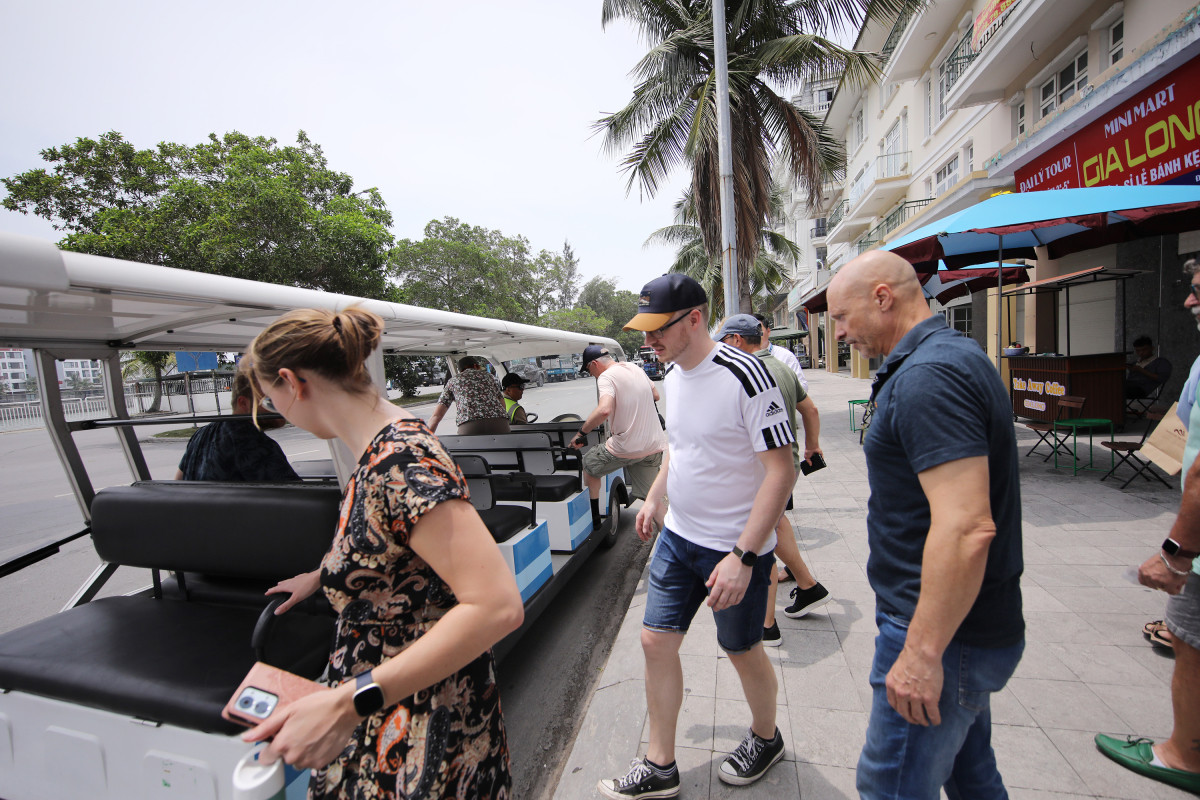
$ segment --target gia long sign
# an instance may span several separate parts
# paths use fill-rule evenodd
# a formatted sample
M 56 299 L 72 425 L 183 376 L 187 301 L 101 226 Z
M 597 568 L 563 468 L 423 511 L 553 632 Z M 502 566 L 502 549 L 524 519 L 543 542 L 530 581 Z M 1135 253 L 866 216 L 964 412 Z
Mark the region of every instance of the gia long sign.
M 1193 59 L 1104 115 L 1072 137 L 1050 149 L 1015 174 L 1018 192 L 1096 186 L 1200 183 L 1200 59 Z

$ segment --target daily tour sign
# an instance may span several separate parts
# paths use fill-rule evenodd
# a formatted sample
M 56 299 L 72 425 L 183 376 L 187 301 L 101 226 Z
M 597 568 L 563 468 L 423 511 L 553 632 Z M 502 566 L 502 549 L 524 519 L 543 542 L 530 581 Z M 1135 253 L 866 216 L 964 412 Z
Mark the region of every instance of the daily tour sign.
M 974 22 L 972 40 L 972 49 L 977 52 L 982 49 L 1003 24 L 1007 12 L 1018 4 L 1019 0 L 990 0 L 977 16 Z
M 1200 59 L 1193 59 L 1107 113 L 1071 137 L 1055 146 L 1015 173 L 1017 189 L 1021 192 L 1098 186 L 1200 183 Z

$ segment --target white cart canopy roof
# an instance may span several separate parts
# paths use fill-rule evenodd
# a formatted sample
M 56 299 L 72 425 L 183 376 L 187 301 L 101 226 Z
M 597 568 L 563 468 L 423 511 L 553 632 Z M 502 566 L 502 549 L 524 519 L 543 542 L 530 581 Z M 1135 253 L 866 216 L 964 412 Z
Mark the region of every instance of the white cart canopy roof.
M 62 251 L 49 242 L 11 234 L 0 234 L 0 347 L 96 352 L 117 349 L 185 351 L 244 351 L 256 334 L 281 314 L 300 307 L 339 310 L 355 304 L 379 314 L 386 324 L 381 348 L 387 353 L 414 355 L 488 355 L 499 361 L 531 356 L 581 352 L 589 343 L 602 343 L 616 354 L 624 351 L 611 339 L 411 306 Z

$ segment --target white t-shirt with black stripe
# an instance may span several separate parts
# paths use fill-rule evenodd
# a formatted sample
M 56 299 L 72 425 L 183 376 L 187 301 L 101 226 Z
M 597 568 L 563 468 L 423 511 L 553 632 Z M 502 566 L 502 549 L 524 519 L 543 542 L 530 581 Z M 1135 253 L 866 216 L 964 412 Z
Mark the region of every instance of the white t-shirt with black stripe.
M 789 448 L 794 440 L 781 393 L 765 366 L 755 357 L 719 342 L 701 363 L 689 371 L 675 365 L 664 378 L 670 455 L 667 490 L 669 505 L 664 523 L 676 534 L 702 547 L 728 551 L 735 545 L 748 520 L 756 494 L 766 474 L 756 453 L 777 447 Z M 776 545 L 773 531 L 760 552 L 766 553 Z

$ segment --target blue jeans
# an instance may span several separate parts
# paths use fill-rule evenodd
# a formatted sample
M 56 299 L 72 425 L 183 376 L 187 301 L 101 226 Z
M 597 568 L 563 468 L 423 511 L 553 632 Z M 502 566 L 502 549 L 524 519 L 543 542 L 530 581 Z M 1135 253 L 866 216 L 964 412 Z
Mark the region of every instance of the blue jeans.
M 862 800 L 937 800 L 942 786 L 951 800 L 1002 800 L 1008 797 L 997 767 L 991 744 L 990 694 L 1002 689 L 1015 670 L 1024 650 L 1024 641 L 1007 647 L 987 648 L 952 641 L 943 655 L 943 687 L 939 703 L 940 725 L 926 727 L 908 723 L 888 704 L 885 678 L 902 650 L 907 634 L 908 620 L 877 611 L 876 619 L 879 630 L 870 681 L 874 693 L 866 739 L 857 769 L 857 787 Z
M 729 553 L 699 546 L 664 528 L 659 535 L 658 542 L 650 567 L 646 609 L 643 624 L 649 630 L 676 633 L 686 633 L 693 617 L 708 595 L 706 582 L 714 569 Z M 752 570 L 751 579 L 742 601 L 736 605 L 714 613 L 719 646 L 728 653 L 737 654 L 748 651 L 761 641 L 771 574 L 775 561 L 773 551 L 760 555 Z

